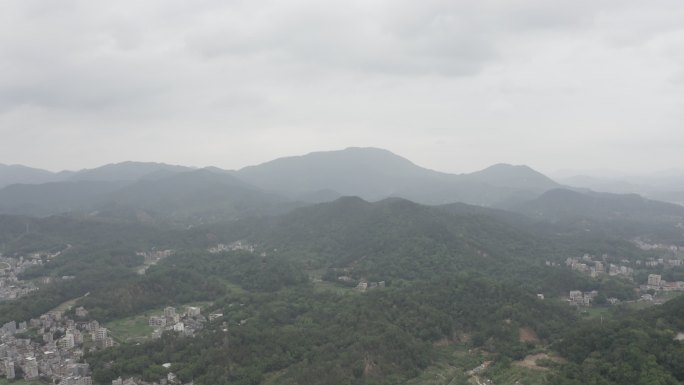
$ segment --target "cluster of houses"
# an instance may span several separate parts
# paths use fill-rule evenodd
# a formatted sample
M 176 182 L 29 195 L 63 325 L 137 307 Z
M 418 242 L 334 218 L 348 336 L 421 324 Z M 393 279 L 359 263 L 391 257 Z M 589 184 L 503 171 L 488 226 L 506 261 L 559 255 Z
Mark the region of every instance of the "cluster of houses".
M 61 311 L 53 310 L 37 318 L 22 322 L 12 321 L 0 326 L 0 377 L 4 377 L 11 381 L 20 379 L 49 381 L 54 384 L 67 385 L 93 385 L 89 365 L 82 360 L 85 353 L 114 346 L 115 342 L 109 335 L 109 331 L 94 320 L 80 321 L 89 317 L 86 308 L 80 307 L 75 310 L 76 320 L 69 318 Z M 30 267 L 40 265 L 60 254 L 33 253 L 27 256 L 10 257 L 0 254 L 0 301 L 18 298 L 39 289 L 34 283 L 20 280 L 17 276 Z M 208 319 L 202 315 L 200 307 L 188 307 L 181 315 L 172 307 L 166 307 L 162 316 L 149 318 L 149 323 L 155 330 L 152 336 L 158 338 L 166 330 L 176 331 L 186 336 L 192 336 L 203 328 Z M 134 378 L 112 380 L 112 385 L 164 385 L 181 384 L 173 373 L 168 373 L 167 377 L 156 382 L 150 383 Z M 174 250 L 161 250 L 135 253 L 145 258 L 145 266 L 148 267 L 173 254 Z M 245 250 L 253 252 L 255 247 L 241 242 L 236 242 L 229 245 L 218 245 L 226 250 Z M 218 318 L 223 314 L 210 314 L 209 321 Z M 46 284 L 57 278 L 48 278 L 42 281 Z M 75 277 L 61 277 L 62 281 Z
M 621 259 L 618 264 L 610 263 L 610 259 L 606 253 L 602 257 L 598 258 L 585 253 L 582 257 L 566 258 L 565 265 L 576 271 L 587 274 L 593 277 L 596 277 L 603 274 L 607 274 L 611 276 L 619 276 L 632 277 L 634 273 L 634 268 L 629 266 L 648 268 L 668 268 L 684 266 L 684 260 L 672 257 L 652 258 L 632 261 L 625 259 Z M 546 266 L 556 266 L 555 263 L 547 261 Z
M 62 250 L 55 252 L 36 252 L 25 255 L 15 255 L 11 256 L 0 254 L 0 301 L 12 300 L 20 298 L 30 293 L 40 288 L 33 282 L 19 279 L 19 275 L 27 269 L 31 267 L 42 265 L 48 261 L 62 254 Z M 42 283 L 49 283 L 53 278 L 47 277 L 42 279 Z M 72 245 L 67 245 L 66 250 L 70 249 Z M 70 277 L 63 277 L 64 280 Z
M 34 266 L 42 265 L 43 261 L 39 255 L 26 257 L 21 256 L 17 258 L 11 257 L 5 257 L 0 255 L 0 301 L 13 300 L 24 296 L 39 289 L 33 282 L 20 280 L 17 276 L 28 268 Z
M 0 328 L 0 374 L 11 380 L 23 377 L 26 381 L 41 378 L 63 385 L 92 385 L 89 364 L 81 362 L 85 352 L 108 348 L 114 345 L 114 341 L 108 334 L 108 330 L 95 321 L 77 321 L 65 316 L 59 311 L 52 311 L 28 322 L 8 322 Z M 78 308 L 77 313 L 82 316 L 88 316 L 84 308 Z
M 182 334 L 186 336 L 194 336 L 196 332 L 202 329 L 207 321 L 207 318 L 202 315 L 200 307 L 187 307 L 183 313 L 179 313 L 175 307 L 166 307 L 161 315 L 150 317 L 148 321 L 149 326 L 156 328 L 153 334 L 153 338 L 159 338 L 164 331 L 174 331 Z M 161 379 L 157 382 L 146 382 L 141 379 L 132 377 L 125 379 L 119 378 L 112 381 L 112 385 L 166 385 L 181 384 L 181 382 L 174 373 L 168 372 L 166 378 Z M 211 313 L 208 318 L 210 322 L 223 316 L 223 314 L 217 313 Z M 167 369 L 171 369 L 171 363 L 161 365 Z M 192 382 L 183 385 L 192 385 Z
M 638 265 L 642 265 L 642 262 L 645 267 L 653 267 L 651 268 L 660 267 L 669 268 L 676 267 L 684 265 L 684 260 L 678 259 L 654 258 L 650 258 L 645 261 L 637 260 L 636 263 Z
M 379 288 L 385 288 L 386 284 L 386 281 L 370 282 L 365 279 L 362 279 L 358 282 L 353 278 L 347 275 L 337 276 L 337 281 L 344 283 L 351 287 L 356 283 L 355 289 L 361 292 L 363 292 L 374 289 Z
M 171 372 L 167 374 L 167 378 L 162 379 L 158 382 L 146 382 L 140 379 L 133 378 L 129 378 L 125 379 L 119 378 L 112 381 L 112 385 L 172 385 L 176 384 L 181 385 L 181 383 L 175 374 Z M 163 366 L 168 369 L 172 365 L 168 364 L 164 364 Z M 193 385 L 193 382 L 182 384 L 185 385 Z
M 657 274 L 649 274 L 646 285 L 641 285 L 640 287 L 641 291 L 647 291 L 651 290 L 668 292 L 673 291 L 684 291 L 684 281 L 670 282 L 663 280 L 661 275 Z
M 630 261 L 625 259 L 621 260 L 621 265 L 609 263 L 609 258 L 607 254 L 604 254 L 599 260 L 595 257 L 585 253 L 581 258 L 577 257 L 566 259 L 565 264 L 573 270 L 590 275 L 592 277 L 597 277 L 604 274 L 607 274 L 611 276 L 622 276 L 630 278 L 633 276 L 634 272 L 633 268 L 624 265 L 631 263 Z
M 152 251 L 144 251 L 136 252 L 136 255 L 144 257 L 144 263 L 142 267 L 138 270 L 138 274 L 144 275 L 149 267 L 156 264 L 160 261 L 172 255 L 176 250 L 154 250 Z
M 60 311 L 51 311 L 38 318 L 25 322 L 8 322 L 0 328 L 0 375 L 10 380 L 22 378 L 29 380 L 43 379 L 62 385 L 93 385 L 89 365 L 82 360 L 85 353 L 114 346 L 115 342 L 109 335 L 109 331 L 94 320 L 84 321 L 77 321 L 66 316 Z M 200 307 L 189 307 L 181 314 L 173 307 L 166 307 L 162 316 L 154 316 L 149 319 L 149 324 L 155 328 L 153 337 L 160 337 L 164 330 L 179 332 L 186 336 L 192 336 L 204 327 L 207 320 L 202 314 Z M 112 385 L 164 385 L 181 384 L 173 373 L 168 373 L 167 377 L 151 384 L 135 378 L 113 380 Z M 82 306 L 74 310 L 77 319 L 88 318 L 88 312 Z M 223 314 L 210 314 L 210 320 L 218 318 Z
M 369 282 L 362 280 L 356 287 L 357 290 L 363 292 L 374 289 L 379 288 L 385 288 L 385 281 L 373 282 Z
M 632 240 L 640 249 L 648 251 L 662 251 L 661 255 L 668 254 L 659 258 L 649 258 L 645 261 L 637 260 L 635 265 L 642 265 L 646 267 L 662 267 L 669 268 L 673 267 L 684 266 L 684 260 L 680 258 L 682 257 L 684 252 L 684 248 L 676 245 L 662 244 L 652 244 L 638 239 Z
M 568 300 L 570 305 L 579 306 L 591 306 L 591 305 L 598 294 L 598 291 L 583 292 L 579 290 L 574 290 L 569 292 L 569 296 Z
M 170 250 L 162 250 L 144 251 L 136 252 L 136 255 L 144 257 L 144 265 L 152 265 L 158 263 L 159 261 L 172 255 L 176 251 L 168 249 Z
M 254 253 L 256 249 L 256 246 L 247 242 L 248 241 L 239 240 L 229 244 L 225 244 L 221 243 L 215 246 L 208 249 L 208 252 L 214 254 L 230 251 L 244 251 Z
M 633 240 L 633 243 L 638 247 L 643 250 L 649 251 L 652 250 L 660 250 L 669 252 L 673 253 L 677 253 L 681 251 L 684 251 L 684 247 L 674 245 L 658 243 L 650 243 L 638 238 Z
M 178 313 L 175 307 L 165 307 L 163 315 L 150 317 L 147 324 L 155 329 L 152 336 L 154 338 L 161 338 L 163 331 L 174 331 L 182 334 L 186 336 L 193 336 L 203 328 L 208 319 L 202 315 L 200 307 L 188 307 L 184 313 Z

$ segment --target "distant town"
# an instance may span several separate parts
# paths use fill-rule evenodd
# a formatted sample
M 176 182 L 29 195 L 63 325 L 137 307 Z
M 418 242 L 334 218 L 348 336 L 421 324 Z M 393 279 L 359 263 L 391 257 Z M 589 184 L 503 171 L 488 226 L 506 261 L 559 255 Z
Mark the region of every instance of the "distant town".
M 641 270 L 666 269 L 684 266 L 684 260 L 679 258 L 682 248 L 673 245 L 651 244 L 637 239 L 633 242 L 644 251 L 660 251 L 667 256 L 657 258 L 637 259 L 633 261 L 625 258 L 616 258 L 603 253 L 600 257 L 585 253 L 582 257 L 570 257 L 565 260 L 565 266 L 576 272 L 595 278 L 605 275 L 613 277 L 619 277 L 634 282 L 635 269 Z M 641 293 L 640 300 L 645 301 L 655 301 L 654 293 L 663 292 L 684 291 L 684 281 L 669 282 L 662 279 L 662 274 L 648 274 L 647 281 L 634 287 Z M 568 304 L 576 306 L 591 306 L 594 302 L 599 293 L 595 290 L 585 292 L 578 290 L 571 290 L 567 298 Z M 621 302 L 616 298 L 606 298 L 607 303 L 613 305 Z M 546 267 L 557 267 L 561 264 L 550 261 L 546 261 Z M 544 299 L 544 294 L 538 294 L 539 299 Z
M 0 375 L 10 380 L 22 378 L 26 380 L 46 380 L 63 385 L 93 385 L 89 364 L 83 361 L 84 353 L 110 348 L 117 344 L 107 328 L 102 326 L 97 320 L 90 319 L 87 309 L 78 306 L 73 312 L 73 317 L 66 316 L 65 311 L 55 309 L 34 319 L 8 322 L 0 327 Z M 61 253 L 33 253 L 26 256 L 9 257 L 0 255 L 0 300 L 10 300 L 18 298 L 40 289 L 34 282 L 20 280 L 19 275 L 30 267 L 39 266 Z M 169 306 L 164 309 L 162 314 L 150 316 L 148 323 L 154 330 L 150 338 L 160 338 L 164 332 L 176 333 L 190 338 L 205 327 L 206 322 L 223 317 L 222 313 L 213 313 L 205 317 L 198 306 L 189 306 L 182 312 L 178 312 L 176 308 Z M 144 266 L 137 272 L 143 275 L 146 269 L 173 254 L 175 250 L 156 250 L 135 253 L 144 257 Z M 151 383 L 134 378 L 112 380 L 112 385 L 157 385 L 180 384 L 175 375 L 169 371 L 167 378 Z M 49 283 L 53 278 L 38 279 L 42 283 Z M 63 280 L 75 279 L 66 275 Z
M 68 317 L 61 311 L 54 310 L 27 322 L 10 321 L 0 328 L 0 374 L 10 380 L 21 378 L 28 380 L 45 379 L 64 385 L 93 385 L 89 364 L 83 361 L 84 353 L 110 348 L 116 344 L 108 329 L 95 320 L 87 320 L 89 312 L 81 306 L 75 309 L 75 319 Z M 182 313 L 178 313 L 175 307 L 166 307 L 162 315 L 149 317 L 149 325 L 155 328 L 151 338 L 160 338 L 165 331 L 178 333 L 187 337 L 191 337 L 204 328 L 207 318 L 202 315 L 200 307 L 189 307 Z M 167 378 L 151 383 L 134 378 L 113 380 L 112 385 L 163 385 L 179 383 L 174 373 L 168 373 Z M 212 320 L 222 317 L 222 314 L 210 314 L 208 319 Z

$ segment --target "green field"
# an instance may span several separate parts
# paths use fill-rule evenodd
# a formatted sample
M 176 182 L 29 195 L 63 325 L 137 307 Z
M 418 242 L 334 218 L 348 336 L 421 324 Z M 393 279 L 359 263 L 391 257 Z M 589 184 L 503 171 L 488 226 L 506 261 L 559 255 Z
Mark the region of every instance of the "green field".
M 667 301 L 674 299 L 682 295 L 684 293 L 680 291 L 672 291 L 670 292 L 660 292 L 656 294 L 655 300 L 659 302 L 662 301 L 666 302 Z
M 405 383 L 405 385 L 464 385 L 469 384 L 466 372 L 480 365 L 484 360 L 482 356 L 478 353 L 469 353 L 466 347 L 462 345 L 451 345 L 437 348 L 437 360 L 417 377 Z
M 55 311 L 65 312 L 71 309 L 76 303 L 79 299 L 84 298 L 82 297 L 78 297 L 65 302 L 59 305 L 52 310 Z
M 496 385 L 543 385 L 548 384 L 547 379 L 549 375 L 549 371 L 544 371 L 536 369 L 530 369 L 515 365 L 511 365 L 505 369 L 495 370 L 486 374 L 486 377 L 491 379 Z
M 152 335 L 154 328 L 148 325 L 149 318 L 152 316 L 158 316 L 163 314 L 163 308 L 156 308 L 134 316 L 112 321 L 104 325 L 110 332 L 112 338 L 118 342 L 128 342 L 145 340 Z M 175 307 L 179 313 L 184 312 L 187 307 L 194 306 L 198 306 L 205 310 L 212 302 L 197 302 Z
M 613 316 L 613 308 L 609 306 L 592 306 L 590 307 L 584 307 L 579 310 L 582 317 L 599 321 L 599 323 L 602 318 L 605 321 L 611 319 Z
M 331 291 L 337 294 L 361 293 L 353 287 L 342 286 L 332 282 L 322 281 L 314 282 L 314 290 L 319 291 Z
M 154 329 L 148 325 L 148 320 L 151 315 L 158 315 L 159 311 L 150 311 L 144 313 L 144 314 L 113 321 L 105 325 L 112 337 L 118 342 L 126 342 L 146 339 L 151 335 Z

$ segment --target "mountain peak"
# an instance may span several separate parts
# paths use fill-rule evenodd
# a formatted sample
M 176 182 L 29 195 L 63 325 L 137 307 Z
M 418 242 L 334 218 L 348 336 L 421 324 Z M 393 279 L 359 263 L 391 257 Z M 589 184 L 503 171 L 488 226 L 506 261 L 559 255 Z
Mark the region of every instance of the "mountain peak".
M 119 181 L 131 181 L 140 179 L 147 175 L 162 172 L 173 173 L 193 170 L 191 168 L 183 166 L 171 165 L 163 163 L 149 162 L 123 161 L 125 162 L 113 163 L 91 169 L 85 169 L 72 174 L 68 180 L 96 180 Z
M 504 186 L 537 190 L 547 190 L 559 187 L 559 184 L 548 177 L 526 165 L 514 165 L 503 163 L 498 163 L 479 171 L 468 175 L 469 177 L 478 181 L 496 186 Z
M 350 147 L 342 150 L 314 152 L 305 155 L 281 158 L 255 166 L 245 167 L 237 172 L 236 176 L 254 185 L 270 190 L 279 190 L 294 196 L 313 191 L 332 190 L 342 195 L 358 195 L 368 199 L 379 199 L 394 194 L 397 187 L 406 183 L 407 179 L 435 172 L 419 167 L 406 159 L 387 150 L 369 147 Z
M 33 184 L 50 182 L 57 178 L 56 174 L 49 171 L 34 168 L 26 166 L 13 164 L 11 165 L 0 164 L 0 188 L 13 184 Z

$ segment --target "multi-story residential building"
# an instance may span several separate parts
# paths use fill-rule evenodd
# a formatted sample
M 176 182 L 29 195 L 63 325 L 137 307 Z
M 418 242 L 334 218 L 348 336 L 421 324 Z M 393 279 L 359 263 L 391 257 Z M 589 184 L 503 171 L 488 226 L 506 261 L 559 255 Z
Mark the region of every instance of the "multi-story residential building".
M 6 378 L 10 380 L 15 379 L 16 376 L 15 371 L 15 365 L 13 361 L 5 361 L 4 364 L 4 371 Z
M 661 275 L 655 274 L 651 274 L 648 276 L 648 280 L 647 283 L 649 286 L 656 287 L 660 287 L 661 283 Z

